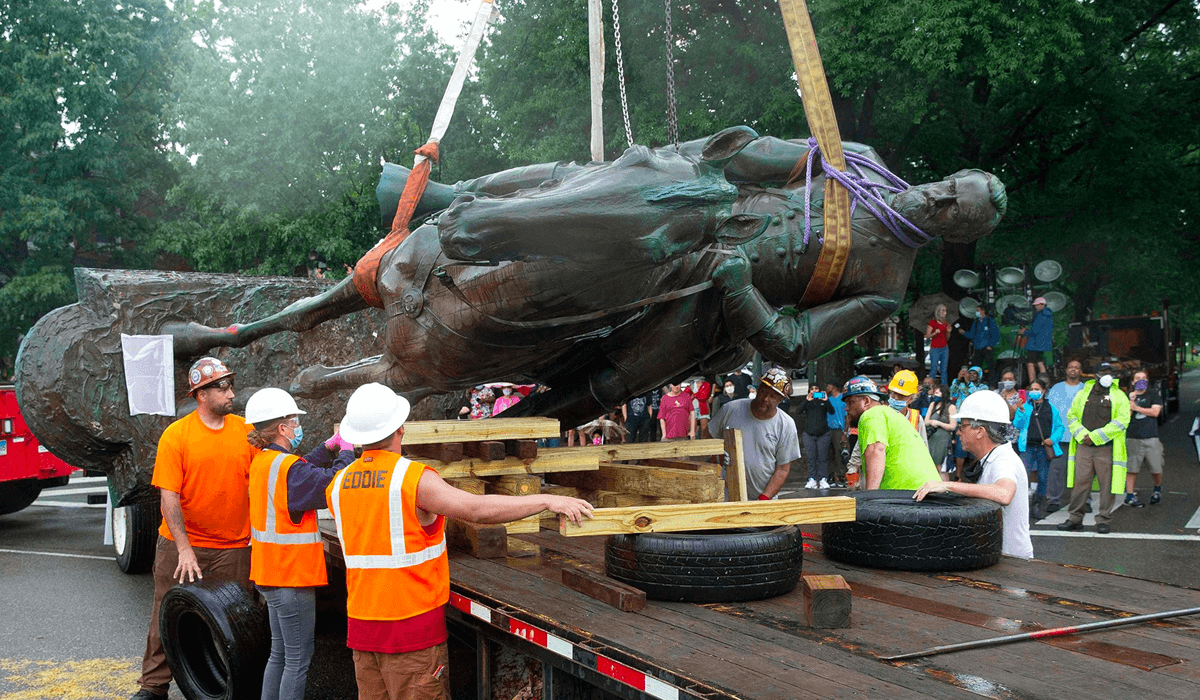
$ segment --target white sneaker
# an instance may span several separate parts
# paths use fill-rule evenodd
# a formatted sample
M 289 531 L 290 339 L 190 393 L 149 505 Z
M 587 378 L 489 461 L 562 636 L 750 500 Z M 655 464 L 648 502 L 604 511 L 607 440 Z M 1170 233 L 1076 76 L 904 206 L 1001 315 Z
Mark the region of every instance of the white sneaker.
M 817 480 L 813 478 L 809 478 L 806 483 L 805 488 L 808 489 L 814 489 L 818 488 L 818 484 Z
M 819 489 L 826 490 L 831 488 L 826 478 L 822 478 L 819 482 L 818 487 Z

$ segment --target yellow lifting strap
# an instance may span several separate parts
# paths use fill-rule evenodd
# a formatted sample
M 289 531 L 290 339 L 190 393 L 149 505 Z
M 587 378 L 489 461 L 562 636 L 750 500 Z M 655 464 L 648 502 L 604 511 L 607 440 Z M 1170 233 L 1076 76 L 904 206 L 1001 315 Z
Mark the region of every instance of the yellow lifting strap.
M 808 124 L 824 158 L 831 166 L 841 171 L 847 170 L 841 139 L 824 70 L 811 20 L 805 0 L 779 0 Z M 852 243 L 849 192 L 831 177 L 825 181 L 823 242 L 815 269 L 800 302 L 801 308 L 810 308 L 826 302 L 833 296 L 847 263 Z

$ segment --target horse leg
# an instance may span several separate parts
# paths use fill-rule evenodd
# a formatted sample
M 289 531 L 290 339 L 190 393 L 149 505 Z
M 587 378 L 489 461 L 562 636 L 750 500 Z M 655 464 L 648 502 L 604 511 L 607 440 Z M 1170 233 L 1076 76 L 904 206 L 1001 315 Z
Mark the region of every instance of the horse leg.
M 295 396 L 305 398 L 320 398 L 341 390 L 354 389 L 368 383 L 379 383 L 393 388 L 410 386 L 413 380 L 405 374 L 401 365 L 383 354 L 340 367 L 310 366 L 301 371 L 293 380 L 288 391 Z M 437 392 L 431 389 L 420 387 L 399 391 L 413 404 Z
M 265 318 L 246 324 L 233 324 L 225 328 L 212 328 L 193 322 L 176 322 L 164 324 L 162 332 L 173 336 L 174 355 L 178 358 L 188 358 L 203 354 L 217 347 L 243 347 L 254 341 L 282 331 L 304 332 L 328 320 L 369 308 L 354 286 L 352 276 L 348 276 L 333 287 L 319 295 L 298 300 L 280 311 Z

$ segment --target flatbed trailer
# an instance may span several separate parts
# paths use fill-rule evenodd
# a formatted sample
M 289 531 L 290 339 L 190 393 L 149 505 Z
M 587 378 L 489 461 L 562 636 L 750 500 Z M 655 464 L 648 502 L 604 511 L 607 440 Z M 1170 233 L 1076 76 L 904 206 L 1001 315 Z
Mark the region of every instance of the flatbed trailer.
M 802 590 L 772 599 L 734 604 L 697 604 L 650 601 L 640 612 L 624 612 L 560 584 L 564 567 L 603 573 L 604 537 L 566 538 L 551 530 L 511 537 L 539 547 L 538 556 L 479 559 L 453 551 L 450 556 L 451 676 L 455 697 L 512 698 L 522 687 L 543 698 L 666 698 L 783 700 L 864 697 L 909 698 L 1054 698 L 1059 700 L 1112 697 L 1200 698 L 1200 619 L 1183 617 L 1087 634 L 1048 638 L 901 662 L 882 661 L 883 657 L 951 643 L 1199 606 L 1200 591 L 1081 567 L 1005 557 L 994 567 L 954 574 L 884 571 L 840 564 L 821 555 L 818 525 L 806 529 L 804 574 L 841 574 L 853 590 L 851 625 L 842 629 L 814 629 L 806 622 Z M 331 521 L 322 523 L 326 551 L 337 566 L 341 549 Z

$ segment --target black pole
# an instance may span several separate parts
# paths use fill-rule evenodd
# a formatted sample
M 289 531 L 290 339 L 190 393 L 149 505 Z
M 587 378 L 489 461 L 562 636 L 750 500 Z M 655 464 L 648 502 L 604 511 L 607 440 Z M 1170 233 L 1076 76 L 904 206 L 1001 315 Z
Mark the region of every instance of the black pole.
M 1200 607 L 1135 616 L 1038 631 L 933 647 L 921 651 L 879 658 L 885 661 L 898 661 L 959 651 L 1006 644 L 1014 642 L 1067 635 L 1100 629 L 1104 629 L 1181 616 L 1200 614 Z

